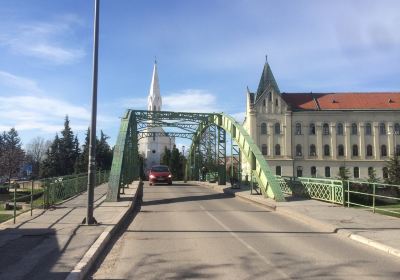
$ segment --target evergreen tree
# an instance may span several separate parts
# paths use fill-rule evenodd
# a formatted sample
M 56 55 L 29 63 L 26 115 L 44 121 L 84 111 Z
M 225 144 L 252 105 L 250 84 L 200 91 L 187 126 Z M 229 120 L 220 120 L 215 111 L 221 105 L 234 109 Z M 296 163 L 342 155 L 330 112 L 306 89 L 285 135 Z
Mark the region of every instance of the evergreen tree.
M 90 132 L 89 127 L 86 132 L 85 138 L 85 142 L 82 146 L 82 152 L 79 156 L 76 173 L 80 173 L 87 172 L 88 170 L 88 166 L 89 148 Z
M 376 173 L 376 169 L 375 168 L 371 168 L 373 169 L 368 170 L 368 174 L 369 178 L 368 177 L 368 182 L 373 183 L 379 182 L 381 180 L 377 177 Z
M 171 151 L 166 147 L 165 147 L 163 155 L 162 154 L 161 164 L 169 166 L 171 168 L 170 162 L 171 160 Z
M 395 156 L 391 157 L 387 164 L 388 172 L 388 176 L 387 183 L 392 184 L 400 185 L 400 156 L 398 155 L 393 155 Z
M 350 172 L 348 168 L 346 167 L 340 167 L 339 170 L 338 176 L 340 180 L 348 180 L 350 176 Z
M 40 176 L 43 177 L 51 177 L 58 176 L 64 173 L 62 172 L 63 166 L 63 162 L 61 150 L 61 141 L 57 133 L 52 143 L 48 149 L 46 153 L 46 158 L 43 162 L 42 167 L 41 165 Z
M 100 170 L 109 170 L 111 167 L 113 154 L 111 149 L 108 143 L 107 144 L 107 139 L 109 139 L 109 136 L 105 135 L 102 130 L 100 133 L 100 140 L 96 139 L 96 161 L 97 169 Z
M 66 115 L 64 125 L 64 129 L 61 131 L 60 146 L 61 159 L 60 164 L 62 168 L 60 175 L 65 175 L 74 173 L 75 162 L 79 155 L 79 144 L 77 138 L 75 137 L 69 124 L 69 119 Z M 78 148 L 78 155 L 77 152 L 77 146 Z
M 181 165 L 182 165 L 180 161 L 180 153 L 174 144 L 174 146 L 172 150 L 170 164 L 170 168 L 174 179 L 180 179 L 182 173 L 180 169 Z
M 10 180 L 12 176 L 16 176 L 19 172 L 24 158 L 24 152 L 21 148 L 22 144 L 17 132 L 13 127 L 6 133 L 4 132 L 1 138 L 0 145 L 1 150 L 0 153 L 0 175 L 5 176 Z

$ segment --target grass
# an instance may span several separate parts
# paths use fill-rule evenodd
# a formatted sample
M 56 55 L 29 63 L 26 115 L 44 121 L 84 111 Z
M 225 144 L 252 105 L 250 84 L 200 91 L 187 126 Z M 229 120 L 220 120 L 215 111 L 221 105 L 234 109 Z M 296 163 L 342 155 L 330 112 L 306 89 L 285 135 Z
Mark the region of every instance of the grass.
M 4 222 L 14 217 L 13 216 L 12 214 L 1 214 L 0 212 L 0 223 Z

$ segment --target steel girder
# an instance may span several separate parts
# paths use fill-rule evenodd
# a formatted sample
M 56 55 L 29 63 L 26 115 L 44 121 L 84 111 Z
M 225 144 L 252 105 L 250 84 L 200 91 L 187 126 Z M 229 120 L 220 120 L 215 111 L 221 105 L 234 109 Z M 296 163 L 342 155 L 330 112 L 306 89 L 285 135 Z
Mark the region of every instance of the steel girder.
M 260 150 L 248 133 L 246 131 L 243 126 L 238 123 L 230 116 L 223 113 L 215 114 L 214 115 L 212 120 L 209 119 L 207 123 L 200 124 L 198 130 L 194 136 L 191 148 L 190 153 L 196 149 L 196 144 L 201 136 L 204 129 L 210 124 L 214 124 L 230 133 L 233 139 L 239 147 L 246 159 L 251 164 L 252 173 L 255 177 L 264 195 L 278 201 L 283 201 L 285 200 L 278 181 L 276 180 Z
M 124 186 L 130 183 L 139 176 L 139 162 L 138 147 L 139 129 L 143 128 L 149 124 L 153 127 L 157 124 L 184 129 L 184 125 L 179 126 L 178 124 L 188 124 L 187 129 L 197 128 L 192 138 L 192 144 L 186 164 L 187 171 L 190 178 L 198 179 L 201 166 L 200 140 L 204 131 L 213 125 L 218 127 L 218 148 L 216 157 L 220 158 L 219 165 L 224 165 L 224 171 L 220 170 L 223 174 L 223 178 L 221 182 L 225 180 L 225 163 L 226 157 L 222 155 L 223 145 L 226 147 L 226 132 L 230 133 L 245 157 L 247 161 L 251 163 L 252 171 L 258 182 L 261 189 L 265 195 L 278 201 L 283 201 L 284 199 L 282 192 L 278 183 L 271 171 L 261 152 L 244 128 L 231 117 L 222 113 L 199 113 L 177 112 L 134 110 L 128 110 L 121 119 L 120 129 L 116 145 L 115 144 L 113 161 L 110 174 L 109 185 L 107 196 L 107 201 L 117 201 L 121 190 Z M 179 136 L 189 136 L 185 132 Z M 207 153 L 213 149 L 207 149 Z M 176 121 L 174 126 L 172 121 Z M 165 125 L 166 122 L 171 125 Z

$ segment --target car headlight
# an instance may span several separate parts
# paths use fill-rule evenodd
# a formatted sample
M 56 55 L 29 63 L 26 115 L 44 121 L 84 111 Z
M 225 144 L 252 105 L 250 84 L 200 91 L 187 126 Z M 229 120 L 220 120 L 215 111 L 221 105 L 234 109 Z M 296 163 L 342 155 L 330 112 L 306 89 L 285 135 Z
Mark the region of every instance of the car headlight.
M 169 173 L 168 178 L 172 178 L 172 175 L 170 174 Z
M 151 174 L 152 175 L 148 175 L 150 176 L 148 177 L 152 179 L 155 178 L 155 176 Z

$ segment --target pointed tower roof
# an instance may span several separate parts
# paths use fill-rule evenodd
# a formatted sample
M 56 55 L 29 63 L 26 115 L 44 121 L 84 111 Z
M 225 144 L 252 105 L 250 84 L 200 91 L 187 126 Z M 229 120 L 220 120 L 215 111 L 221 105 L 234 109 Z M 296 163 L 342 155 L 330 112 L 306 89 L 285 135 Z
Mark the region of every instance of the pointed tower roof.
M 149 92 L 148 101 L 148 110 L 156 111 L 160 111 L 161 109 L 162 101 L 160 93 L 160 89 L 159 82 L 157 66 L 157 61 L 155 60 L 153 69 L 153 73 Z
M 280 94 L 280 91 L 272 72 L 272 71 L 268 62 L 269 61 L 266 61 L 262 73 L 257 91 L 257 94 L 256 99 L 258 99 L 261 94 L 270 86 L 272 86 L 276 92 Z

